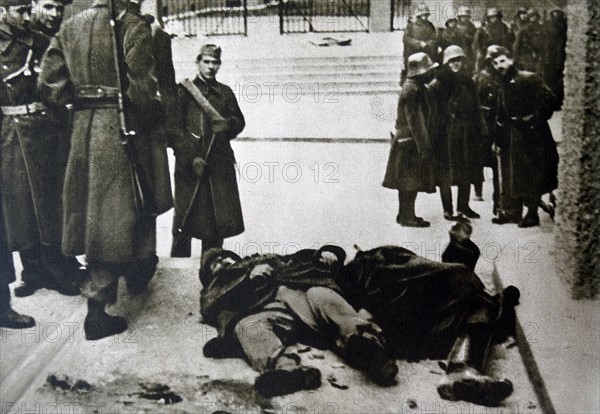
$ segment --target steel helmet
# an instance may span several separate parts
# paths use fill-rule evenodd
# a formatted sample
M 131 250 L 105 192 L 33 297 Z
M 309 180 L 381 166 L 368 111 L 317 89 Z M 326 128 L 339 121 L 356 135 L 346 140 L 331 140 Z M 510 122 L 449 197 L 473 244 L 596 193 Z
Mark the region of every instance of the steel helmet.
M 407 77 L 410 78 L 424 74 L 435 68 L 440 65 L 436 63 L 432 62 L 431 58 L 427 54 L 423 52 L 419 52 L 409 56 L 407 64 Z
M 421 3 L 417 8 L 414 14 L 415 17 L 417 17 L 425 15 L 430 15 L 431 13 L 429 8 L 425 3 Z
M 466 6 L 460 6 L 458 9 L 457 16 L 459 17 L 464 16 L 468 16 L 470 17 L 472 13 L 471 12 L 470 8 Z
M 446 64 L 450 61 L 457 58 L 466 58 L 466 56 L 462 48 L 456 45 L 450 45 L 444 50 L 443 55 L 443 63 Z

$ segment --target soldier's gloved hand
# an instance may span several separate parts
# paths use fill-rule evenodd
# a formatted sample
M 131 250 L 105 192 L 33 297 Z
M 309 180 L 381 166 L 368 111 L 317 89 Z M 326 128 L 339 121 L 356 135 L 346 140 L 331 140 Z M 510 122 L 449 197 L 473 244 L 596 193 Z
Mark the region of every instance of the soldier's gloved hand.
M 226 132 L 230 129 L 229 125 L 229 121 L 225 119 L 226 120 L 222 120 L 212 121 L 211 126 L 213 132 Z
M 193 171 L 196 176 L 196 177 L 201 178 L 205 172 L 208 166 L 207 162 L 201 157 L 196 157 L 192 162 L 192 167 Z

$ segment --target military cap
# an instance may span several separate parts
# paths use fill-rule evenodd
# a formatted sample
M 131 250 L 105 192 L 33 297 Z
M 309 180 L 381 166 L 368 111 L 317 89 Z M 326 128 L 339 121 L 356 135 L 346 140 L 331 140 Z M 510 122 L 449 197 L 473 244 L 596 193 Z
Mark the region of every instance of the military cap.
M 27 6 L 31 5 L 31 1 L 29 0 L 0 0 L 0 7 L 8 7 Z
M 241 257 L 235 253 L 231 251 L 220 248 L 211 248 L 202 255 L 201 260 L 199 275 L 200 280 L 203 286 L 206 286 L 211 283 L 215 275 L 212 273 L 211 266 L 218 258 L 227 259 L 225 258 L 230 258 L 237 262 L 241 260 Z
M 431 59 L 427 54 L 423 52 L 419 52 L 409 56 L 407 64 L 407 77 L 410 78 L 424 74 L 437 67 L 439 63 L 434 63 Z
M 496 45 L 492 45 L 487 48 L 486 53 L 486 58 L 485 56 L 486 61 L 490 61 L 500 56 L 504 56 L 511 57 L 512 55 L 510 51 L 506 48 L 502 46 Z
M 450 61 L 457 58 L 465 58 L 466 56 L 462 48 L 456 45 L 450 45 L 444 50 L 443 55 L 443 63 L 446 64 Z
M 426 4 L 422 3 L 417 8 L 414 14 L 415 17 L 417 17 L 425 15 L 430 15 L 431 13 L 429 8 Z
M 201 47 L 198 55 L 197 58 L 198 61 L 201 60 L 202 56 L 207 56 L 212 57 L 218 60 L 218 61 L 222 61 L 221 60 L 222 49 L 218 46 L 213 44 L 206 44 Z
M 516 14 L 519 15 L 523 14 L 527 14 L 527 12 L 528 12 L 526 7 L 519 7 L 517 10 Z
M 470 8 L 466 6 L 460 6 L 457 13 L 457 16 L 461 17 L 462 16 L 468 16 L 470 17 L 472 13 Z

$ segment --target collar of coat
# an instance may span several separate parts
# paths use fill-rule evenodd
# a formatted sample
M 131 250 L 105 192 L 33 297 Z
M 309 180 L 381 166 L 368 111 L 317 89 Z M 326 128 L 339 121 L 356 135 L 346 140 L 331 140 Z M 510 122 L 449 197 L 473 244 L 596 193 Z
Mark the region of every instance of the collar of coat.
M 216 80 L 212 82 L 207 82 L 198 75 L 193 81 L 200 90 L 204 93 L 205 93 L 210 89 L 211 89 L 219 95 L 222 95 L 222 91 L 221 84 L 217 81 Z
M 13 42 L 19 42 L 24 44 L 30 47 L 33 45 L 33 38 L 28 31 L 26 37 L 16 35 L 10 25 L 9 25 L 4 22 L 0 22 L 0 53 L 4 53 Z

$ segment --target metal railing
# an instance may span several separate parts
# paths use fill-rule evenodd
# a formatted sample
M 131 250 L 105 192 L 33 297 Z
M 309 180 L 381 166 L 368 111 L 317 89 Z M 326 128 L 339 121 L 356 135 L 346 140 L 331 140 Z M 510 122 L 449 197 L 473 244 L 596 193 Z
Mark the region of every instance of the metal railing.
M 369 32 L 370 0 L 280 0 L 279 6 L 280 24 L 280 33 L 335 32 Z
M 164 25 L 170 32 L 187 36 L 206 35 L 247 35 L 247 29 L 248 13 L 247 0 L 162 0 L 162 7 L 160 11 Z

